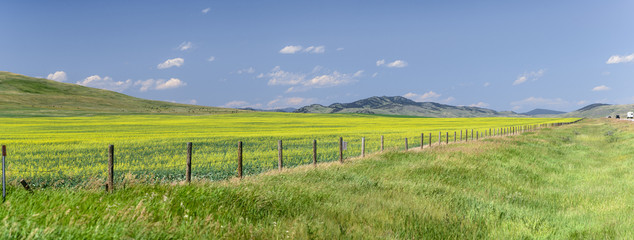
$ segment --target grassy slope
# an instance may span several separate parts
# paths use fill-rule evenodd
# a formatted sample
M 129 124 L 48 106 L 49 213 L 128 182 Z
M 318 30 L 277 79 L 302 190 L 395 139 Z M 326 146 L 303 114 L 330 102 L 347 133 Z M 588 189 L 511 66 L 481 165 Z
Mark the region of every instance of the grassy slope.
M 627 104 L 623 105 L 608 105 L 596 107 L 586 111 L 575 111 L 565 114 L 558 116 L 561 117 L 580 117 L 599 118 L 603 118 L 609 115 L 613 118 L 618 114 L 623 118 L 627 118 L 626 117 L 627 112 L 634 112 L 634 104 Z
M 228 113 L 242 110 L 208 107 L 148 100 L 133 97 L 116 92 L 86 87 L 74 84 L 64 83 L 0 71 L 0 116 L 58 116 L 115 113 L 168 113 L 191 114 Z
M 634 207 L 634 127 L 626 122 L 610 123 L 600 120 L 586 120 L 579 124 L 506 138 L 497 138 L 465 144 L 457 144 L 429 149 L 422 152 L 391 152 L 343 164 L 334 163 L 321 165 L 316 169 L 310 166 L 288 170 L 282 174 L 270 174 L 223 182 L 182 185 L 153 185 L 131 184 L 113 194 L 84 190 L 45 189 L 30 194 L 21 189 L 9 188 L 7 201 L 0 210 L 3 226 L 0 230 L 0 237 L 97 238 L 230 238 L 235 239 L 258 238 L 270 239 L 281 238 L 431 238 L 442 239 L 489 238 L 493 239 L 526 238 L 634 238 L 634 218 L 630 218 Z

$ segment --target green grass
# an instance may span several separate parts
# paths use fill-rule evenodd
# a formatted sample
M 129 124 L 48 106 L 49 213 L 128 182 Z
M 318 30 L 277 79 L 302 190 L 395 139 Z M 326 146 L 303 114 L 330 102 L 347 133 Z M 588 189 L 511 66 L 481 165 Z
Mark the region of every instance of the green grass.
M 361 152 L 361 138 L 366 137 L 366 153 L 379 151 L 381 134 L 385 137 L 385 148 L 404 149 L 404 138 L 409 138 L 409 147 L 420 146 L 420 134 L 425 133 L 426 144 L 432 132 L 432 143 L 438 142 L 438 132 L 457 132 L 474 129 L 480 132 L 493 128 L 530 125 L 539 123 L 571 121 L 575 119 L 491 118 L 411 118 L 391 117 L 357 114 L 300 114 L 278 113 L 243 113 L 200 116 L 158 115 L 139 115 L 72 117 L 0 118 L 0 143 L 9 147 L 8 167 L 9 171 L 9 181 L 15 184 L 21 179 L 26 179 L 37 187 L 90 185 L 105 178 L 107 165 L 107 145 L 115 145 L 115 170 L 120 173 L 130 173 L 140 178 L 159 181 L 182 180 L 185 176 L 186 142 L 193 142 L 194 147 L 192 171 L 194 178 L 217 180 L 235 176 L 237 167 L 236 155 L 238 140 L 244 143 L 244 164 L 245 174 L 255 174 L 277 168 L 277 140 L 283 140 L 285 166 L 291 167 L 312 162 L 312 140 L 316 139 L 318 143 L 318 162 L 334 161 L 338 159 L 338 138 L 343 137 L 349 144 L 344 154 L 346 158 L 359 156 Z M 120 177 L 117 182 L 127 181 Z
M 391 152 L 345 163 L 327 163 L 316 167 L 308 166 L 287 170 L 280 174 L 273 173 L 219 182 L 198 181 L 190 185 L 130 183 L 110 195 L 98 190 L 39 188 L 32 194 L 14 187 L 9 188 L 7 201 L 0 210 L 3 226 L 0 230 L 1 238 L 103 238 L 186 239 L 191 238 L 254 239 L 360 239 L 531 239 L 536 238 L 559 239 L 634 239 L 634 218 L 630 218 L 634 207 L 634 127 L 629 123 L 598 120 L 585 120 L 578 124 L 502 138 L 492 138 L 476 142 L 431 148 L 423 151 Z

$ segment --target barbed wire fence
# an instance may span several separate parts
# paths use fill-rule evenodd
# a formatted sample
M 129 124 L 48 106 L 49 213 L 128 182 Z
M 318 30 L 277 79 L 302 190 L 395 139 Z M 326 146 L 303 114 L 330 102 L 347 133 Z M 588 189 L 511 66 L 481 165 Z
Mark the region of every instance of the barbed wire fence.
M 491 137 L 510 136 L 541 129 L 566 125 L 576 123 L 583 119 L 570 122 L 546 123 L 533 125 L 511 126 L 475 130 L 471 129 L 444 131 L 439 131 L 437 137 L 431 132 L 424 132 L 417 136 L 413 134 L 403 139 L 403 143 L 395 146 L 384 146 L 385 139 L 384 135 L 357 139 L 345 139 L 341 137 L 333 141 L 319 141 L 315 139 L 308 141 L 299 139 L 279 140 L 275 146 L 277 151 L 277 161 L 272 161 L 273 155 L 265 157 L 243 157 L 244 144 L 240 141 L 237 148 L 234 148 L 235 158 L 227 157 L 232 150 L 226 149 L 223 158 L 219 159 L 193 160 L 195 155 L 195 142 L 188 142 L 186 149 L 187 155 L 185 160 L 181 163 L 174 163 L 153 167 L 147 167 L 141 166 L 117 168 L 116 161 L 117 156 L 113 145 L 108 146 L 108 160 L 107 165 L 99 166 L 97 171 L 78 171 L 82 174 L 69 174 L 78 170 L 69 168 L 40 170 L 12 169 L 11 161 L 7 156 L 6 148 L 3 144 L 3 196 L 7 184 L 4 180 L 9 175 L 9 183 L 17 186 L 17 182 L 31 192 L 31 188 L 92 186 L 101 187 L 110 192 L 114 191 L 118 186 L 123 187 L 134 182 L 147 183 L 176 182 L 184 182 L 189 183 L 194 179 L 204 179 L 213 181 L 254 175 L 277 169 L 281 170 L 298 166 L 338 161 L 344 162 L 348 159 L 360 157 L 388 150 L 405 151 L 417 148 L 420 149 L 460 142 L 476 141 Z M 331 152 L 333 148 L 339 151 Z M 5 165 L 5 157 L 8 161 Z

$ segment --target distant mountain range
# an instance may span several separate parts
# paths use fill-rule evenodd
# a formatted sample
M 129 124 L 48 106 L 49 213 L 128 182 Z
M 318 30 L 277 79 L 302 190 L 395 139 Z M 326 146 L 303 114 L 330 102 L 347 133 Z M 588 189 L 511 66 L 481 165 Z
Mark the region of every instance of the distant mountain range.
M 271 109 L 258 109 L 252 108 L 246 107 L 248 108 L 240 108 L 238 109 L 251 111 L 268 112 L 286 112 L 291 113 L 297 110 L 296 108 L 289 107 L 289 108 Z
M 634 112 L 634 104 L 620 105 L 614 105 L 606 104 L 596 103 L 584 107 L 572 112 L 567 113 L 560 116 L 567 117 L 577 117 L 596 118 L 600 118 L 608 116 L 614 117 L 618 114 L 622 117 L 626 116 L 627 112 Z
M 523 115 L 530 115 L 528 116 L 540 115 L 553 114 L 551 115 L 563 114 L 567 112 L 552 110 L 544 109 L 540 109 L 538 108 L 525 113 L 520 113 Z
M 149 113 L 172 114 L 205 114 L 232 113 L 254 111 L 309 113 L 356 113 L 371 114 L 404 115 L 430 117 L 583 117 L 594 118 L 619 115 L 624 116 L 629 112 L 634 110 L 634 104 L 624 105 L 614 105 L 598 103 L 588 105 L 575 111 L 567 113 L 545 109 L 537 109 L 524 113 L 517 113 L 510 111 L 497 111 L 485 108 L 465 106 L 455 106 L 431 102 L 418 102 L 399 96 L 390 97 L 386 96 L 368 98 L 349 103 L 336 103 L 326 106 L 318 104 L 309 105 L 298 109 L 290 108 L 268 110 L 250 109 L 236 109 L 200 106 L 149 100 L 137 98 L 111 91 L 81 86 L 76 84 L 65 83 L 0 71 L 0 116 L 62 116 L 108 114 L 145 114 Z
M 512 111 L 497 111 L 485 108 L 465 106 L 455 106 L 430 102 L 417 102 L 403 97 L 397 96 L 390 97 L 386 96 L 379 97 L 375 96 L 350 103 L 335 103 L 327 106 L 315 104 L 299 108 L 293 112 L 300 113 L 351 113 L 374 114 L 404 115 L 430 117 L 581 117 L 596 118 L 619 114 L 623 116 L 630 111 L 634 111 L 634 104 L 626 105 L 614 105 L 598 103 L 589 105 L 572 112 L 567 112 L 544 109 L 535 109 L 531 111 L 523 113 L 516 113 Z
M 498 112 L 494 110 L 479 107 L 461 106 L 455 106 L 431 102 L 417 102 L 403 97 L 397 96 L 391 97 L 387 96 L 377 97 L 376 96 L 349 103 L 335 103 L 328 106 L 324 106 L 319 104 L 314 104 L 297 109 L 295 113 L 352 113 L 375 114 L 404 115 L 432 117 L 517 117 L 521 115 L 510 111 Z

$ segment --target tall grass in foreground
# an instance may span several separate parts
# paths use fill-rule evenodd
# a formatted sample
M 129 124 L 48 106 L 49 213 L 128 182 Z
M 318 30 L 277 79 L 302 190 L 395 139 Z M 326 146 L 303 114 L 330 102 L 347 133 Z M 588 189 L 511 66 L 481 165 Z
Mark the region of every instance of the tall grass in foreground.
M 488 139 L 484 141 L 450 145 L 421 151 L 391 152 L 343 164 L 329 163 L 286 170 L 280 174 L 265 174 L 238 180 L 215 182 L 200 181 L 189 185 L 131 184 L 111 195 L 99 191 L 46 188 L 30 194 L 21 189 L 10 188 L 7 200 L 0 209 L 3 226 L 0 230 L 1 238 L 90 238 L 119 239 L 123 238 L 174 239 L 188 238 L 257 239 L 334 239 L 341 238 L 386 239 L 468 239 L 472 238 L 509 239 L 549 238 L 558 239 L 634 239 L 634 220 L 631 216 L 634 206 L 634 127 L 628 123 L 586 120 L 578 124 L 510 137 Z

